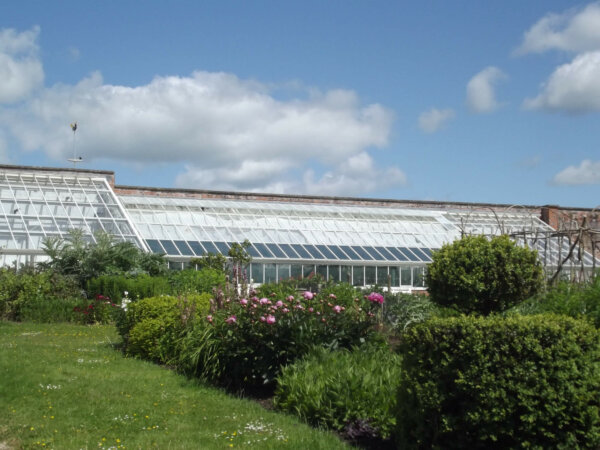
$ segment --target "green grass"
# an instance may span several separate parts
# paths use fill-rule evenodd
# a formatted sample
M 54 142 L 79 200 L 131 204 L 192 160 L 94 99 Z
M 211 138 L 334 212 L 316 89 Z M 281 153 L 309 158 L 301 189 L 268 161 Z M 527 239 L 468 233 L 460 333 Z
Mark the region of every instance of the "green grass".
M 119 448 L 204 449 L 251 448 L 329 449 L 344 448 L 345 444 L 332 434 L 310 428 L 292 417 L 265 410 L 254 402 L 229 396 L 220 391 L 189 380 L 166 369 L 143 361 L 123 357 L 113 346 L 118 340 L 114 327 L 0 322 L 0 448 L 40 448 L 77 449 Z

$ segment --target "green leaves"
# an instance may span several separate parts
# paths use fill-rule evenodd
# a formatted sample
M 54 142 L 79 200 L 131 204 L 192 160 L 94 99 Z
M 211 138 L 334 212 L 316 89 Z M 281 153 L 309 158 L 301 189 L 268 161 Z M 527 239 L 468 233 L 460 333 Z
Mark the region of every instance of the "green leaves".
M 475 313 L 487 315 L 493 312 L 503 311 L 534 295 L 541 289 L 543 282 L 542 268 L 535 251 L 525 247 L 520 247 L 507 236 L 499 236 L 489 239 L 483 236 L 468 236 L 444 246 L 433 254 L 433 263 L 427 268 L 427 283 L 432 301 L 442 306 L 451 307 L 463 313 Z

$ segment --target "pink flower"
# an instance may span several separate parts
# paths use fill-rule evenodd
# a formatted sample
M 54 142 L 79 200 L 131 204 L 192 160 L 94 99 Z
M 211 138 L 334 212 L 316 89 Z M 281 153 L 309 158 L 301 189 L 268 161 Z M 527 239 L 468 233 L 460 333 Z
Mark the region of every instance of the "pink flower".
M 384 298 L 381 294 L 374 292 L 370 293 L 367 298 L 370 302 L 375 303 L 383 304 L 384 302 Z
M 251 306 L 253 307 L 251 308 L 256 308 L 259 306 L 255 303 L 254 302 Z
M 307 300 L 312 300 L 314 296 L 314 294 L 313 293 L 309 291 L 305 291 L 303 294 L 304 299 Z
M 257 302 L 259 301 L 258 297 L 255 296 L 251 298 L 252 302 Z
M 232 315 L 226 319 L 225 322 L 229 324 L 232 324 L 237 322 L 237 319 L 235 315 Z
M 283 302 L 280 300 L 278 301 L 277 301 L 275 305 L 277 306 L 275 307 L 279 307 L 278 308 L 283 306 Z
M 311 307 L 307 310 L 312 313 L 313 311 L 314 313 L 314 308 L 312 307 Z
M 267 324 L 272 324 L 276 322 L 276 318 L 272 315 L 267 315 L 267 316 L 266 320 Z
M 304 308 L 301 304 L 297 304 L 296 306 L 295 304 L 295 308 L 300 310 L 304 310 Z
M 333 311 L 337 314 L 339 314 L 342 310 L 341 306 L 337 305 L 336 304 L 333 308 Z
M 248 305 L 248 300 L 244 298 L 240 300 L 240 304 L 244 306 Z
M 332 293 L 333 294 L 329 294 L 329 298 L 333 299 L 337 299 L 336 295 Z
M 213 321 L 213 317 L 212 315 L 208 315 L 207 314 L 206 319 L 209 323 L 212 323 Z
M 265 298 L 261 298 L 259 301 L 260 304 L 263 305 L 269 304 L 269 299 Z
M 261 322 L 265 322 L 266 320 L 265 316 L 261 316 L 260 319 Z
M 284 314 L 289 312 L 289 309 L 287 308 L 283 308 L 282 311 Z
M 286 298 L 287 300 L 287 301 L 291 302 L 294 301 L 294 297 L 295 296 L 291 295 Z

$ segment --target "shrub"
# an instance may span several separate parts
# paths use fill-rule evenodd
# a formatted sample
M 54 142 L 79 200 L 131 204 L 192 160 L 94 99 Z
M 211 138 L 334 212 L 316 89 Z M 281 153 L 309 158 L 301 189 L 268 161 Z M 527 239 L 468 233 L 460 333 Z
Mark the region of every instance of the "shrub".
M 129 304 L 124 318 L 118 323 L 118 328 L 126 344 L 126 349 L 129 354 L 156 361 L 165 363 L 176 356 L 176 340 L 182 329 L 191 324 L 198 313 L 202 318 L 208 311 L 210 303 L 210 294 L 204 293 L 202 294 L 193 294 L 180 298 L 165 296 L 148 298 Z
M 183 349 L 179 363 L 181 369 L 193 374 L 233 389 L 254 389 L 263 386 L 271 388 L 281 367 L 308 353 L 314 345 L 336 348 L 348 348 L 377 338 L 373 328 L 375 313 L 380 306 L 363 299 L 337 299 L 334 294 L 314 296 L 310 292 L 303 296 L 291 296 L 282 300 L 254 297 L 234 302 L 216 298 L 212 312 L 204 321 L 198 322 L 188 331 L 180 344 Z
M 535 296 L 514 308 L 510 313 L 529 314 L 550 313 L 561 314 L 576 318 L 584 319 L 594 324 L 596 328 L 600 328 L 600 276 L 597 276 L 587 283 L 577 284 L 563 282 L 543 293 Z
M 98 295 L 102 295 L 111 298 L 116 303 L 120 303 L 126 291 L 129 298 L 139 299 L 171 294 L 172 290 L 167 277 L 157 276 L 152 276 L 145 274 L 140 274 L 132 276 L 121 275 L 105 275 L 89 280 L 87 284 L 87 291 L 89 296 L 94 297 Z
M 112 302 L 110 298 L 101 295 L 97 295 L 93 300 L 82 300 L 79 305 L 75 306 L 73 310 L 78 321 L 84 324 L 107 324 L 113 322 L 115 316 L 115 312 L 119 310 L 119 306 Z
M 375 436 L 386 438 L 390 436 L 395 425 L 394 404 L 400 372 L 400 357 L 385 347 L 366 346 L 351 351 L 341 350 L 333 352 L 323 349 L 318 349 L 305 358 L 283 368 L 278 378 L 275 399 L 275 407 L 299 416 L 304 420 L 314 425 L 327 427 L 340 431 L 345 430 L 356 438 L 355 425 L 366 423 L 375 431 Z
M 0 272 L 0 318 L 18 321 L 53 322 L 73 320 L 72 311 L 73 307 L 81 297 L 81 293 L 76 283 L 72 278 L 63 276 L 53 271 L 36 272 L 29 270 L 22 271 L 18 273 L 12 269 L 2 268 Z
M 507 236 L 499 236 L 488 239 L 483 236 L 467 236 L 450 244 L 445 245 L 433 254 L 433 261 L 428 268 L 426 277 L 429 291 L 432 301 L 442 306 L 451 307 L 463 313 L 479 313 L 484 315 L 505 310 L 537 293 L 543 285 L 542 267 L 537 257 L 537 252 L 525 247 L 520 247 Z
M 600 443 L 600 343 L 598 331 L 588 324 L 565 316 L 517 316 L 505 319 L 497 316 L 489 318 L 463 316 L 458 318 L 435 319 L 408 329 L 401 344 L 403 363 L 397 402 L 397 434 L 401 448 L 597 448 Z
M 224 285 L 226 281 L 225 275 L 222 271 L 209 267 L 198 270 L 188 269 L 171 273 L 169 280 L 171 287 L 171 293 L 175 295 L 182 295 L 190 293 L 212 293 L 213 288 Z

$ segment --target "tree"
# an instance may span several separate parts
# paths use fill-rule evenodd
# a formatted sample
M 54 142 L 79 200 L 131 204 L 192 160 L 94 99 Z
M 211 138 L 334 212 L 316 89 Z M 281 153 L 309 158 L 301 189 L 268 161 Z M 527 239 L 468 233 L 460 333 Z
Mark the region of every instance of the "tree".
M 536 294 L 543 286 L 543 272 L 536 251 L 525 247 L 520 247 L 507 236 L 503 235 L 489 239 L 484 236 L 467 236 L 450 244 L 445 245 L 433 254 L 433 262 L 428 268 L 426 279 L 432 301 L 442 306 L 451 307 L 463 313 L 477 313 L 485 315 L 505 310 Z

